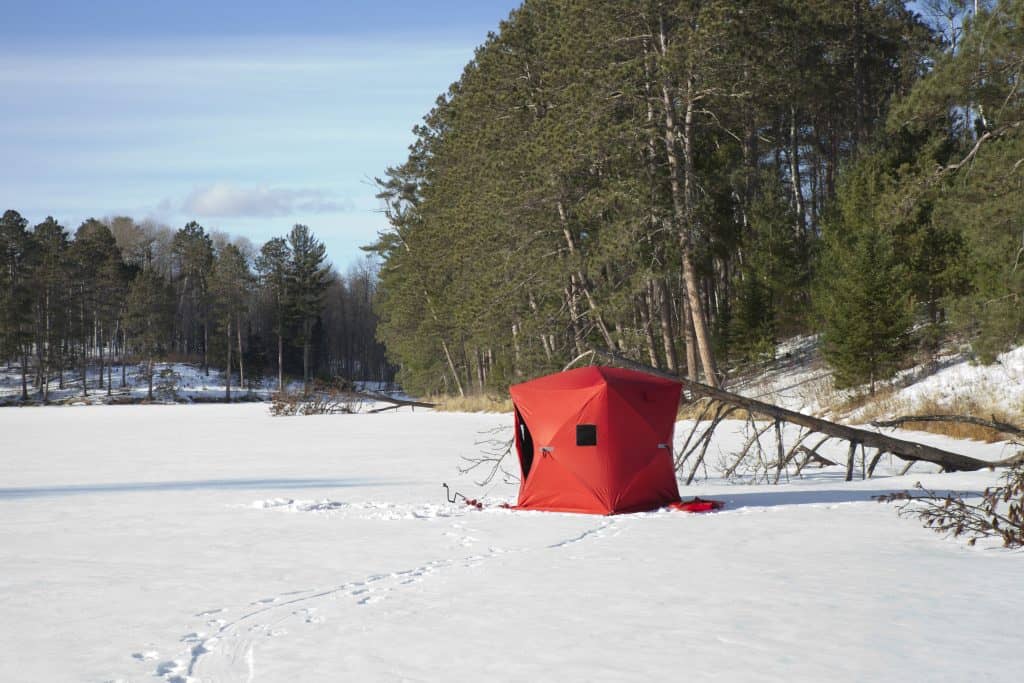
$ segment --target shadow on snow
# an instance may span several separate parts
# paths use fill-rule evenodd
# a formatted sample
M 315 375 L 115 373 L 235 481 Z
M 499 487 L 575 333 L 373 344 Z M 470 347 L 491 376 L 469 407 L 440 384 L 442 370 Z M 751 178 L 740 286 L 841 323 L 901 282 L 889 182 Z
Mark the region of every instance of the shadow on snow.
M 763 492 L 742 493 L 714 496 L 726 501 L 725 511 L 747 508 L 806 505 L 814 505 L 865 502 L 873 502 L 874 496 L 887 495 L 908 490 L 904 488 L 874 489 L 838 489 L 803 491 L 786 490 Z M 978 491 L 970 491 L 936 490 L 935 493 L 941 496 L 952 494 L 968 497 L 975 497 L 983 495 Z
M 387 482 L 359 479 L 217 479 L 186 481 L 148 482 L 124 482 L 14 488 L 0 488 L 0 500 L 70 496 L 91 494 L 215 490 L 259 490 L 282 489 L 325 489 L 370 486 L 396 485 L 401 482 Z

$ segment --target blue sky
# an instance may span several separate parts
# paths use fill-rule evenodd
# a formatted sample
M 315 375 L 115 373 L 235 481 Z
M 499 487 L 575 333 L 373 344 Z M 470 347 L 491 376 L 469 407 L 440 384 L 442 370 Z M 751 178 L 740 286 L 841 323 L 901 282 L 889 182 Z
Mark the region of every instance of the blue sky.
M 24 3 L 5 8 L 0 31 L 0 88 L 4 94 L 0 127 L 0 210 L 15 208 L 35 224 L 50 213 L 72 230 L 86 217 L 122 214 L 159 220 L 177 228 L 194 217 L 206 227 L 248 237 L 257 244 L 304 222 L 326 243 L 331 260 L 342 270 L 361 255 L 357 247 L 372 240 L 383 223 L 370 179 L 404 159 L 412 128 L 470 60 L 473 50 L 518 3 L 511 0 L 304 2 L 227 1 L 73 1 Z

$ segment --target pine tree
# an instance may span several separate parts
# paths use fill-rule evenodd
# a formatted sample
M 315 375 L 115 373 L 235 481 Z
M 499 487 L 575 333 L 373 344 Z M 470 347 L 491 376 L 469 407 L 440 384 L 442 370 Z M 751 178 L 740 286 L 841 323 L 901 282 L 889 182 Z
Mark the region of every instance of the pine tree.
M 209 335 L 210 319 L 209 280 L 214 260 L 213 240 L 201 225 L 192 220 L 174 235 L 172 249 L 176 270 L 174 278 L 177 288 L 179 314 L 183 328 L 180 333 L 185 352 L 195 352 L 201 350 L 203 371 L 208 373 Z
M 153 268 L 147 268 L 138 274 L 129 287 L 126 299 L 126 323 L 133 342 L 141 355 L 146 359 L 148 389 L 147 394 L 149 400 L 153 400 L 153 370 L 155 358 L 169 348 L 169 339 L 173 328 L 174 314 L 174 294 L 170 285 Z
M 69 237 L 66 230 L 50 216 L 34 227 L 33 233 L 39 252 L 38 263 L 33 275 L 32 288 L 35 294 L 34 301 L 37 332 L 36 345 L 41 377 L 41 397 L 44 402 L 48 401 L 51 370 L 56 362 L 58 372 L 63 373 L 62 342 L 67 333 L 67 321 L 68 257 Z
M 27 229 L 28 222 L 17 211 L 7 210 L 0 219 L 0 352 L 7 357 L 18 357 L 21 367 L 22 400 L 27 400 L 28 347 L 31 341 L 31 273 L 35 252 L 32 236 Z
M 217 254 L 209 283 L 212 306 L 220 328 L 225 334 L 226 371 L 225 375 L 226 387 L 225 398 L 231 401 L 232 348 L 237 338 L 240 342 L 241 317 L 247 307 L 249 289 L 252 277 L 247 262 L 239 249 L 233 244 L 227 244 Z M 244 383 L 244 372 L 241 347 L 239 350 L 239 387 Z
M 291 253 L 288 243 L 284 238 L 273 238 L 263 245 L 255 265 L 264 289 L 270 298 L 273 318 L 273 328 L 277 341 L 276 357 L 277 361 L 278 391 L 284 391 L 284 340 L 288 325 L 288 303 L 289 299 L 288 284 L 288 276 Z
M 833 369 L 836 387 L 844 388 L 866 383 L 873 395 L 878 381 L 889 378 L 898 370 L 908 351 L 908 335 L 912 322 L 912 302 L 907 269 L 896 252 L 896 240 L 889 217 L 877 202 L 890 190 L 892 181 L 883 154 L 863 156 L 846 176 L 838 192 L 836 213 L 825 225 L 825 249 L 818 274 L 819 295 L 817 304 L 823 323 L 823 353 Z
M 77 230 L 68 252 L 70 266 L 72 303 L 74 311 L 72 315 L 72 329 L 78 338 L 78 349 L 83 396 L 88 394 L 87 370 L 90 354 L 95 353 L 100 363 L 99 388 L 103 387 L 104 356 L 103 351 L 105 342 L 104 333 L 114 327 L 112 320 L 118 313 L 118 293 L 122 291 L 127 276 L 115 240 L 108 227 L 99 220 L 90 218 L 81 224 Z
M 330 281 L 330 266 L 325 264 L 326 252 L 323 243 L 317 240 L 306 225 L 296 224 L 288 235 L 288 244 L 291 254 L 288 272 L 287 289 L 289 296 L 289 307 L 298 324 L 298 341 L 303 347 L 303 373 L 304 389 L 308 389 L 310 377 L 310 353 L 313 335 L 313 328 L 323 309 L 325 294 Z

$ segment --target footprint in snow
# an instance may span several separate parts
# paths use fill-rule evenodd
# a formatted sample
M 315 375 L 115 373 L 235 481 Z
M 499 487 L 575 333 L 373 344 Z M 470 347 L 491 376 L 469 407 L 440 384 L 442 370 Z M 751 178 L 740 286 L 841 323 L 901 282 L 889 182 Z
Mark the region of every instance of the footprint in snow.
M 139 652 L 133 653 L 131 656 L 135 659 L 141 661 L 153 661 L 159 658 L 159 653 L 154 650 L 147 650 L 149 651 Z
M 296 615 L 303 614 L 305 623 L 310 624 L 324 623 L 324 617 L 316 614 L 317 610 L 316 608 L 307 608 L 295 613 Z
M 226 611 L 226 608 L 214 608 L 198 613 L 193 616 L 201 618 L 203 617 L 212 616 Z
M 161 676 L 165 676 L 178 673 L 184 669 L 183 663 L 179 660 L 169 660 L 159 664 L 156 668 L 156 675 Z

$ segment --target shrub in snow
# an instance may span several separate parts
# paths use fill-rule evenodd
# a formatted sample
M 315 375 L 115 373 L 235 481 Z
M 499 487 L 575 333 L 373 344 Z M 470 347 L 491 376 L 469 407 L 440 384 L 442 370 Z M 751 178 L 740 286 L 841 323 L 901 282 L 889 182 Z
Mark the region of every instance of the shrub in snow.
M 158 372 L 156 380 L 154 384 L 154 396 L 163 401 L 177 401 L 179 397 L 178 392 L 181 379 L 181 375 L 171 367 L 164 367 Z
M 330 414 L 361 412 L 363 398 L 354 392 L 351 383 L 343 379 L 338 379 L 330 382 L 314 381 L 307 392 L 278 392 L 273 395 L 270 409 L 271 415 L 278 416 Z
M 942 495 L 925 488 L 919 482 L 915 487 L 919 493 L 906 491 L 877 497 L 880 502 L 897 502 L 900 516 L 913 515 L 921 519 L 926 527 L 958 537 L 966 537 L 969 545 L 974 545 L 978 539 L 993 537 L 1001 539 L 1005 547 L 1015 548 L 1024 546 L 1024 462 L 1020 462 L 1009 470 L 1003 478 L 1002 485 L 986 488 L 980 499 L 965 499 L 963 494 L 952 492 Z

